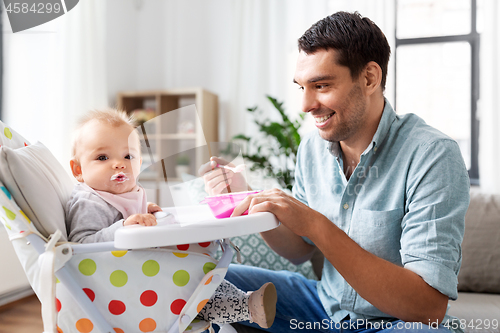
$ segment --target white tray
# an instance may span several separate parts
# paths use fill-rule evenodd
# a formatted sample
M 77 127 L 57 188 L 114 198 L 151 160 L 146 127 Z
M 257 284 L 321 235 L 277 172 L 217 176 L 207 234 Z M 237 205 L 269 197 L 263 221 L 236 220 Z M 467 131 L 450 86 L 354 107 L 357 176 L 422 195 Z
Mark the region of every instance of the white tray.
M 164 211 L 172 213 L 180 224 L 167 224 L 159 222 L 157 226 L 148 227 L 136 225 L 128 226 L 118 229 L 115 233 L 115 239 L 114 243 L 116 248 L 125 249 L 133 249 L 149 247 L 167 246 L 191 243 L 205 242 L 220 239 L 267 231 L 277 227 L 280 223 L 272 213 L 265 212 L 231 218 L 221 219 L 216 219 L 207 205 L 162 208 Z

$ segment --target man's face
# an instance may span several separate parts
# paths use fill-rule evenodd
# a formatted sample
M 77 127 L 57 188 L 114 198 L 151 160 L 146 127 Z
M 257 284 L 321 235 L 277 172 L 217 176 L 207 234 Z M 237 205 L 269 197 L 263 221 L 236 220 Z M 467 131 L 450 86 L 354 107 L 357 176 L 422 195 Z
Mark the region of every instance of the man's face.
M 336 60 L 337 52 L 332 49 L 329 50 L 320 50 L 312 54 L 300 52 L 297 63 L 294 81 L 300 86 L 303 91 L 302 112 L 308 112 L 314 117 L 316 126 L 322 138 L 329 141 L 347 141 L 355 138 L 357 133 L 362 130 L 367 118 L 366 101 L 359 79 L 352 78 L 348 67 L 338 65 Z
M 91 121 L 85 125 L 78 140 L 76 152 L 78 159 L 72 168 L 73 173 L 79 182 L 84 182 L 93 189 L 118 194 L 129 192 L 136 186 L 136 179 L 139 174 L 141 162 L 139 140 L 129 140 L 129 135 L 137 135 L 131 126 L 125 125 L 121 125 L 117 127 L 97 121 Z

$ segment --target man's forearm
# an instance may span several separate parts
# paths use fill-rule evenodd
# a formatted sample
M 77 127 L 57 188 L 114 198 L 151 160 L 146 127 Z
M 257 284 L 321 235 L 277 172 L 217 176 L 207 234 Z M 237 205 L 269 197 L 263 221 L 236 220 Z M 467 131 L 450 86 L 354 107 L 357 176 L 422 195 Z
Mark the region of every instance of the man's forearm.
M 310 259 L 314 253 L 315 247 L 305 242 L 302 238 L 291 231 L 285 225 L 281 224 L 280 226 L 272 230 L 261 233 L 261 235 L 266 242 L 276 253 L 297 265 L 302 263 Z
M 405 321 L 420 322 L 426 324 L 442 320 L 446 312 L 448 297 L 430 286 L 419 276 L 415 273 L 378 257 L 363 249 L 340 229 L 332 223 L 321 221 L 311 233 L 309 237 L 323 253 L 330 262 L 345 279 L 358 293 L 362 297 L 383 312 Z

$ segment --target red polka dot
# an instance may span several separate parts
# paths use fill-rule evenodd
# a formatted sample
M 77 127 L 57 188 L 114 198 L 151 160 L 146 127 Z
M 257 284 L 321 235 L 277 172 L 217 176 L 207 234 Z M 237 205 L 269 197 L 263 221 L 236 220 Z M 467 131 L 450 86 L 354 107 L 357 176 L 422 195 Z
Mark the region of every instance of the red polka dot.
M 113 300 L 109 303 L 108 308 L 111 314 L 116 315 L 120 315 L 125 312 L 126 308 L 124 303 L 120 301 L 117 300 Z
M 205 242 L 201 243 L 197 243 L 202 247 L 207 247 L 212 243 L 210 242 Z
M 140 299 L 141 304 L 145 306 L 153 306 L 157 301 L 158 297 L 156 293 L 154 291 L 150 290 L 146 290 L 141 294 Z
M 179 315 L 181 312 L 186 303 L 186 301 L 182 299 L 175 299 L 171 304 L 170 308 L 172 313 L 176 315 Z
M 56 303 L 56 311 L 59 312 L 60 312 L 61 308 L 61 303 L 59 299 L 57 297 L 55 301 Z
M 24 144 L 26 146 L 28 146 L 25 141 Z
M 189 247 L 189 244 L 184 244 L 182 245 L 177 245 L 177 248 L 182 251 L 187 251 Z
M 87 288 L 83 288 L 83 290 L 92 302 L 95 300 L 95 294 L 91 289 Z

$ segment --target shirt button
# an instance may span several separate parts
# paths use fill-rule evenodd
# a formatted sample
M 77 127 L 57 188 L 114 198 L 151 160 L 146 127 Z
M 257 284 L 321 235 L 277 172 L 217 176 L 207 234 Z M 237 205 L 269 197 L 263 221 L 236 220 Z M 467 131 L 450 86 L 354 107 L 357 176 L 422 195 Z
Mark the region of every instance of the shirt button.
M 374 149 L 374 152 L 376 152 L 378 148 L 376 145 L 373 149 Z
M 343 207 L 346 211 L 349 207 L 348 203 L 345 203 L 343 206 Z

